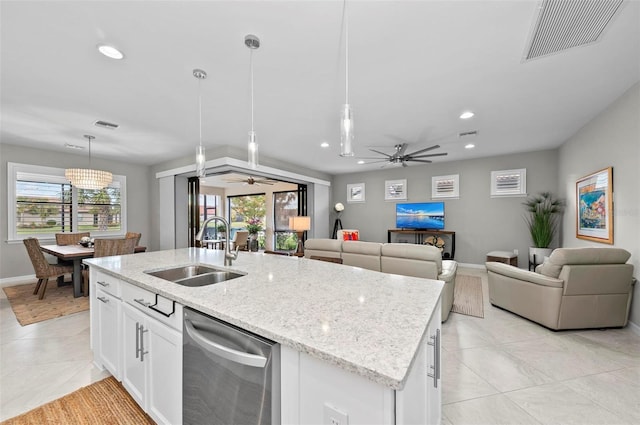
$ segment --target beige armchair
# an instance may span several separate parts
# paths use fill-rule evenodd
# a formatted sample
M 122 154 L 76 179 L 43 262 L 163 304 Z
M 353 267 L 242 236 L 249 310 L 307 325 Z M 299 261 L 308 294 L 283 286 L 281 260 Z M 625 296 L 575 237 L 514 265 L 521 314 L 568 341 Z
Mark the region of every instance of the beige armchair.
M 553 251 L 550 257 L 533 272 L 517 268 L 503 263 L 487 262 L 489 293 L 491 303 L 554 330 L 591 328 L 622 327 L 627 324 L 633 289 L 633 265 L 625 263 L 630 257 L 630 253 L 625 250 L 616 248 L 560 248 Z

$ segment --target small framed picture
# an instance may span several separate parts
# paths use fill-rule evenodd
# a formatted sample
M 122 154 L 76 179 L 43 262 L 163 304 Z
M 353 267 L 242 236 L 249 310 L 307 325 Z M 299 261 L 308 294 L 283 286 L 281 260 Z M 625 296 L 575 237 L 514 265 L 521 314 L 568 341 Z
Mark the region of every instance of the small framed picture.
M 396 200 L 407 200 L 407 182 L 405 178 L 401 180 L 391 180 L 385 181 L 385 200 L 395 201 Z
M 355 184 L 347 184 L 347 202 L 352 203 L 360 203 L 365 202 L 365 183 L 357 183 Z
M 608 167 L 581 178 L 576 183 L 576 238 L 609 244 L 613 244 L 613 171 L 612 167 Z

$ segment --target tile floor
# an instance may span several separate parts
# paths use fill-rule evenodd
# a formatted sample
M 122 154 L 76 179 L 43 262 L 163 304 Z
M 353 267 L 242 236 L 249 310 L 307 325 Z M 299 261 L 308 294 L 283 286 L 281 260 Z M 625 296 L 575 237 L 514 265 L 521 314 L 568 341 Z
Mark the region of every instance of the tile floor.
M 640 337 L 627 329 L 553 332 L 489 304 L 486 272 L 479 269 L 459 269 L 459 273 L 479 275 L 483 282 L 485 318 L 481 319 L 452 313 L 443 327 L 443 424 L 640 424 Z M 3 291 L 0 292 L 0 421 L 12 417 L 105 377 L 107 373 L 98 371 L 91 362 L 92 354 L 89 348 L 89 315 L 85 312 L 23 327 L 18 324 Z

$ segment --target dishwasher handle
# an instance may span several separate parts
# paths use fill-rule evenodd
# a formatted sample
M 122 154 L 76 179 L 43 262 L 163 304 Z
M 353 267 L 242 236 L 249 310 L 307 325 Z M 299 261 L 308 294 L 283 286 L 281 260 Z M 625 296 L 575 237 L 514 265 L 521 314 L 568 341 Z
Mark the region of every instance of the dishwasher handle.
M 233 362 L 252 367 L 264 368 L 267 362 L 267 358 L 263 356 L 251 354 L 233 349 L 217 343 L 210 340 L 197 331 L 193 325 L 193 323 L 185 318 L 184 323 L 185 329 L 190 337 L 200 346 L 213 354 Z

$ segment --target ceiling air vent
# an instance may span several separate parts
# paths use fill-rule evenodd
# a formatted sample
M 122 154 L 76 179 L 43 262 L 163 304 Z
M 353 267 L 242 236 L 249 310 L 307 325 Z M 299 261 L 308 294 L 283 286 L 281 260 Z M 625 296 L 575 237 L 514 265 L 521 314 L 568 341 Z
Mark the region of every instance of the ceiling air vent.
M 621 6 L 624 0 L 586 0 L 578 1 L 556 0 L 543 0 L 538 9 L 538 14 L 525 53 L 525 61 L 556 53 L 568 49 L 596 42 Z
M 473 131 L 460 132 L 458 135 L 459 138 L 475 136 L 477 136 L 478 132 L 478 131 L 475 130 Z
M 98 127 L 104 128 L 112 130 L 116 129 L 120 126 L 117 124 L 116 124 L 100 120 L 97 121 L 93 124 Z

